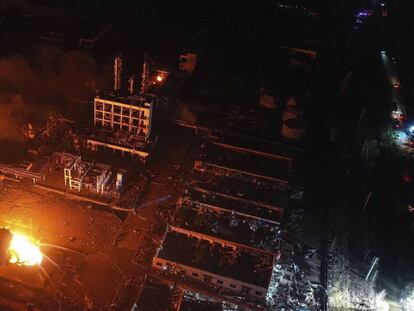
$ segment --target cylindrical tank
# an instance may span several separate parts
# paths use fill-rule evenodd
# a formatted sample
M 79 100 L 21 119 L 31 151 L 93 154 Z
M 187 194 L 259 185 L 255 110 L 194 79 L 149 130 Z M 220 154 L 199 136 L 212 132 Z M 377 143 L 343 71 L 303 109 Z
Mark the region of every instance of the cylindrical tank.
M 260 97 L 259 101 L 260 105 L 261 106 L 268 109 L 274 109 L 276 108 L 276 104 L 275 99 L 273 96 L 265 94 L 261 94 Z
M 284 137 L 290 139 L 295 139 L 293 140 L 301 139 L 306 129 L 306 126 L 303 120 L 299 119 L 287 119 L 287 120 L 283 122 L 282 130 L 281 132 Z
M 303 110 L 297 106 L 287 106 L 284 111 L 282 117 L 282 121 L 285 121 L 289 119 L 295 119 L 302 118 L 304 114 Z
M 288 111 L 286 110 L 283 112 L 282 119 L 283 122 L 290 119 L 297 119 L 298 117 L 297 113 L 292 111 Z

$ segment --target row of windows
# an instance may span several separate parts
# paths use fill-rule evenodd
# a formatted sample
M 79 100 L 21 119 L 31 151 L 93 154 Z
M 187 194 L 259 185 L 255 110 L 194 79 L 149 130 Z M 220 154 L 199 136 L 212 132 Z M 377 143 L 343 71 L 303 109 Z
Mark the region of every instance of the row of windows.
M 132 117 L 141 118 L 147 118 L 149 113 L 150 112 L 146 109 L 132 109 L 132 113 L 130 108 L 122 108 L 114 105 L 113 112 L 115 114 L 121 115 L 125 115 L 129 116 L 131 112 L 132 116 Z M 96 111 L 112 113 L 112 105 L 105 105 L 105 107 L 104 108 L 102 104 L 96 104 Z
M 134 119 L 133 121 L 132 119 L 132 123 L 131 125 L 136 127 L 140 126 L 139 127 L 147 128 L 148 126 L 147 122 L 141 121 L 140 123 L 139 120 Z M 116 119 L 114 118 L 113 122 L 114 124 L 118 124 L 129 125 L 129 120 L 124 120 L 123 118 L 122 123 L 120 119 Z M 107 121 L 111 121 L 111 120 L 106 118 L 104 119 L 101 118 L 97 116 L 96 120 L 97 122 L 101 122 L 103 120 Z
M 203 275 L 205 280 L 211 281 L 212 280 L 212 276 L 207 275 Z M 242 286 L 242 290 L 249 292 L 250 292 L 251 288 L 244 286 Z M 224 285 L 224 282 L 221 280 L 217 279 L 216 282 L 217 284 Z M 229 283 L 229 286 L 234 289 L 238 287 L 235 284 Z M 262 296 L 262 292 L 260 291 L 255 291 L 255 295 L 260 296 Z M 198 273 L 192 272 L 192 276 L 197 277 L 197 279 L 200 275 Z M 163 266 L 163 264 L 159 262 L 158 262 L 155 264 L 161 267 Z
M 147 127 L 129 127 L 128 125 L 114 124 L 113 123 L 113 128 L 116 129 L 120 129 L 133 133 L 145 134 L 145 136 L 148 132 L 148 131 Z M 98 122 L 101 124 L 105 127 L 111 128 L 111 123 L 109 122 Z
M 132 118 L 144 120 L 148 120 L 148 118 L 146 115 L 142 115 L 142 113 L 140 118 L 137 113 L 134 116 L 134 114 L 133 113 Z M 114 118 L 118 118 L 122 117 L 125 118 L 129 118 L 129 114 L 119 115 L 114 113 Z M 97 116 L 101 116 L 105 114 L 103 113 L 105 112 L 97 110 L 96 113 Z M 106 112 L 105 115 L 106 117 L 110 118 L 112 114 L 113 113 Z
M 109 113 L 105 113 L 98 111 L 96 113 L 96 117 L 103 118 L 104 115 L 106 120 L 107 119 L 109 120 L 111 118 L 111 114 Z M 144 121 L 148 121 L 148 119 L 147 117 L 141 118 L 132 117 L 132 119 L 140 120 Z M 115 119 L 119 119 L 121 118 L 121 115 L 115 115 L 114 113 L 113 118 Z M 123 119 L 126 120 L 131 118 L 128 116 L 122 116 Z
M 139 128 L 146 129 L 149 127 L 145 124 L 135 124 L 129 125 L 129 123 L 125 123 L 113 122 L 112 123 L 114 126 L 121 126 L 121 124 L 124 129 L 124 127 L 129 128 Z M 96 119 L 96 121 L 95 122 L 99 124 L 108 124 L 109 128 L 111 125 L 111 122 L 102 120 L 103 119 Z

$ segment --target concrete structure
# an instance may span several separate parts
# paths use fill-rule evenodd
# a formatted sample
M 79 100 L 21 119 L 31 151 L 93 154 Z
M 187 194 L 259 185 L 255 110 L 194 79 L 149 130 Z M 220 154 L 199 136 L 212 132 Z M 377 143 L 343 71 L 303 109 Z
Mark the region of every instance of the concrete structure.
M 230 175 L 245 176 L 251 179 L 265 182 L 278 184 L 281 187 L 289 188 L 289 184 L 292 160 L 284 157 L 269 156 L 264 154 L 252 153 L 244 150 L 228 149 L 216 144 L 208 143 L 202 149 L 201 156 L 194 163 L 194 170 L 203 173 L 209 173 L 217 175 Z
M 110 129 L 101 129 L 99 130 L 91 131 L 88 135 L 86 139 L 86 145 L 87 149 L 93 151 L 97 151 L 101 149 L 106 150 L 110 150 L 115 155 L 119 154 L 123 157 L 126 153 L 132 156 L 137 156 L 145 160 L 149 156 L 150 150 L 150 145 L 145 137 L 137 134 L 131 134 L 127 132 L 120 130 L 114 131 Z
M 189 230 L 181 228 L 169 226 L 164 237 L 161 247 L 157 251 L 156 256 L 153 257 L 152 266 L 157 269 L 164 270 L 184 275 L 208 284 L 222 287 L 254 298 L 265 299 L 272 274 L 272 269 L 275 259 L 273 254 L 257 249 Z
M 174 225 L 183 228 L 200 233 L 236 243 L 273 252 L 277 249 L 280 241 L 279 234 L 280 225 L 272 221 L 268 222 L 268 220 L 237 213 L 232 210 L 227 210 L 221 207 L 199 203 L 187 198 L 183 198 L 182 202 L 178 207 L 174 219 Z
M 215 210 L 222 213 L 229 212 L 236 215 L 266 222 L 275 226 L 279 226 L 283 213 L 283 208 L 277 207 L 271 205 L 253 201 L 246 199 L 229 195 L 222 193 L 207 190 L 197 187 L 195 187 L 187 190 L 183 198 L 183 203 L 190 205 L 194 205 L 198 207 L 203 207 Z
M 82 161 L 81 156 L 78 156 L 66 153 L 55 153 L 53 156 L 55 163 L 63 165 L 65 187 L 66 185 L 69 190 L 78 192 L 85 191 L 89 192 L 89 193 L 110 198 L 119 198 L 122 184 L 118 181 L 122 180 L 122 176 L 126 171 L 115 171 L 109 166 L 98 163 Z
M 94 122 L 95 126 L 99 126 L 116 130 L 121 130 L 144 137 L 148 139 L 151 133 L 151 128 L 153 109 L 153 102 L 140 97 L 135 97 L 131 96 L 126 98 L 115 96 L 97 96 L 94 100 Z

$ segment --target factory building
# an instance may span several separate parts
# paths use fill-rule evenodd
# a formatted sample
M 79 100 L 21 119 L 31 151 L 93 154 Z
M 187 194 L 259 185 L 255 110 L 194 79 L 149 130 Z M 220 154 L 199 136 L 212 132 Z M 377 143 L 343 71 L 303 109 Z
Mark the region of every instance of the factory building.
M 217 193 L 206 191 L 202 189 L 193 188 L 185 191 L 184 196 L 177 201 L 177 209 L 174 219 L 174 225 L 183 228 L 248 246 L 273 252 L 278 249 L 280 221 L 283 213 L 283 209 L 279 209 L 266 205 Z
M 174 273 L 198 280 L 207 284 L 215 286 L 219 286 L 232 291 L 255 298 L 261 299 L 265 299 L 270 282 L 275 258 L 274 254 L 261 250 L 182 228 L 169 226 L 164 237 L 161 247 L 158 250 L 152 261 L 152 266 L 157 269 Z
M 152 110 L 153 108 L 152 102 L 147 101 L 144 99 L 140 99 L 133 97 L 124 98 L 116 96 L 99 96 L 94 99 L 94 124 L 97 126 L 108 128 L 115 130 L 122 130 L 148 139 L 151 133 Z
M 93 162 L 82 161 L 81 156 L 74 155 L 66 153 L 55 153 L 53 157 L 54 164 L 63 167 L 64 179 L 65 186 L 71 191 L 80 192 L 84 192 L 112 199 L 121 197 L 120 196 L 123 184 L 123 177 L 126 171 L 120 170 L 114 170 L 109 166 L 104 164 Z
M 133 73 L 128 79 L 128 92 L 126 93 L 122 87 L 123 69 L 123 62 L 121 56 L 116 56 L 114 63 L 114 89 L 112 93 L 102 93 L 95 97 L 94 102 L 94 115 L 93 117 L 95 128 L 88 136 L 86 145 L 89 150 L 96 151 L 99 149 L 110 150 L 115 154 L 118 152 L 122 155 L 127 154 L 145 159 L 149 156 L 151 143 L 154 141 L 153 124 L 155 106 L 159 104 L 160 99 L 157 95 L 147 93 L 148 85 L 154 80 L 162 84 L 168 75 L 167 72 L 158 73 L 155 77 L 151 77 L 146 58 L 144 61 L 142 72 L 141 90 L 139 94 L 135 94 L 135 76 Z
M 252 153 L 245 150 L 228 148 L 212 143 L 207 143 L 202 146 L 201 154 L 194 164 L 193 169 L 201 174 L 229 176 L 242 176 L 248 179 L 270 184 L 276 185 L 282 189 L 290 188 L 290 182 L 292 163 L 292 159 L 285 157 L 277 157 L 264 154 Z

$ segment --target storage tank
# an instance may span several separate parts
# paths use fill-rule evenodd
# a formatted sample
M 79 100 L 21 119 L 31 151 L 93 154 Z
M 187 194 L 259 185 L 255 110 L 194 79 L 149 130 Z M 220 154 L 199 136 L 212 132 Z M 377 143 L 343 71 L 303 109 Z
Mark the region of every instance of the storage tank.
M 282 117 L 282 121 L 285 121 L 289 119 L 301 119 L 303 116 L 304 115 L 303 110 L 298 107 L 294 106 L 288 106 L 284 111 Z
M 285 138 L 297 140 L 302 138 L 304 133 L 306 129 L 306 126 L 303 120 L 299 119 L 288 119 L 283 122 L 282 130 L 281 133 Z
M 261 106 L 268 109 L 274 109 L 276 108 L 276 104 L 275 99 L 273 96 L 265 94 L 261 94 L 260 97 L 259 102 L 260 106 Z

